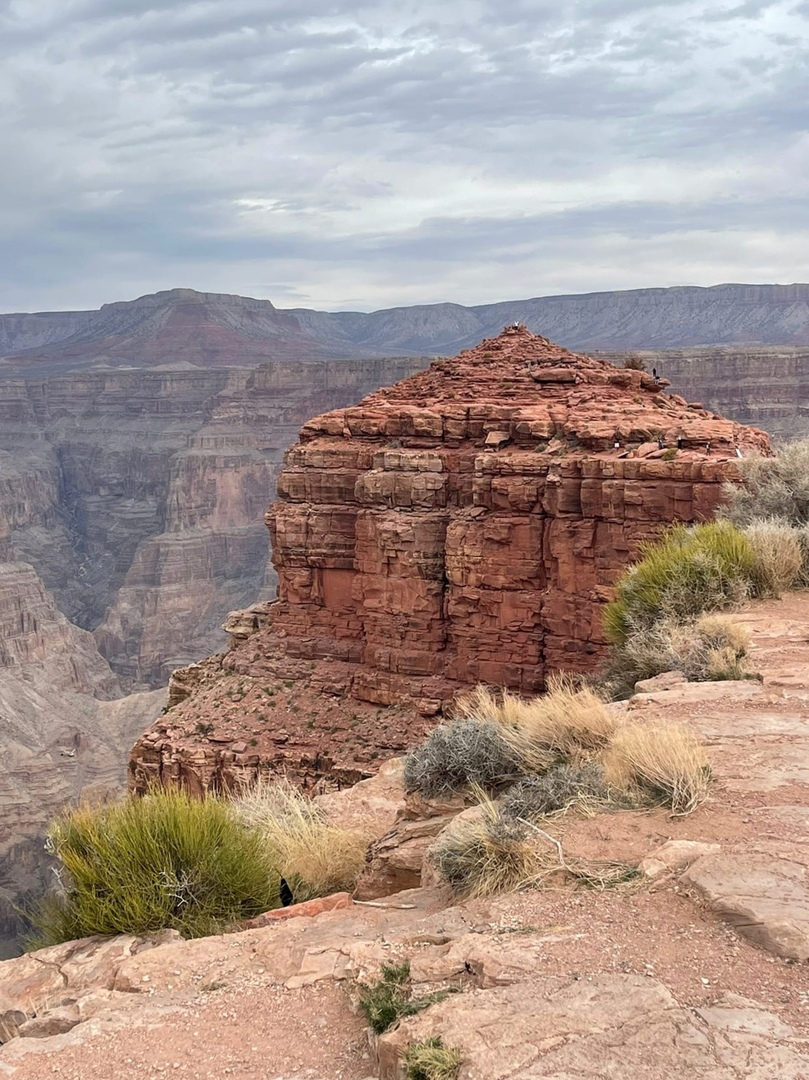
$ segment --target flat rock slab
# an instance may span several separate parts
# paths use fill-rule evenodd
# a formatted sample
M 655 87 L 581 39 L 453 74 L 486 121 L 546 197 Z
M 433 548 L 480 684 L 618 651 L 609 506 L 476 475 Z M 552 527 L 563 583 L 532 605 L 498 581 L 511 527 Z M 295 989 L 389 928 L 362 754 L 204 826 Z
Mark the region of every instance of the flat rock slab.
M 681 881 L 704 897 L 712 909 L 733 925 L 739 933 L 773 954 L 787 959 L 809 961 L 809 875 L 804 864 L 759 854 L 714 854 L 698 859 L 682 874 Z
M 706 1010 L 686 1009 L 656 980 L 630 975 L 601 975 L 586 979 L 554 978 L 456 995 L 378 1038 L 379 1080 L 401 1080 L 400 1055 L 409 1043 L 440 1034 L 445 1045 L 458 1047 L 463 1058 L 459 1080 L 605 1080 L 681 1080 L 689 1076 L 705 1080 L 804 1080 L 809 1073 L 809 1059 L 805 1043 L 773 1014 L 733 994 Z

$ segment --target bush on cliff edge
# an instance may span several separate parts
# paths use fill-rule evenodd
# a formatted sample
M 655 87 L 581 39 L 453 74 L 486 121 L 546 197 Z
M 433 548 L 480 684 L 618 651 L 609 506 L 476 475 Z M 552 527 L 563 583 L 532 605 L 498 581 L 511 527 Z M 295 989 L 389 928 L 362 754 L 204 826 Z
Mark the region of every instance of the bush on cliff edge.
M 730 521 L 715 521 L 690 527 L 680 525 L 671 528 L 659 541 L 642 545 L 640 561 L 630 568 L 618 583 L 616 599 L 606 606 L 604 617 L 604 630 L 608 640 L 620 647 L 631 635 L 651 628 L 664 619 L 691 620 L 706 612 L 730 607 L 744 600 L 753 590 L 756 555 L 750 540 Z
M 259 832 L 239 823 L 227 802 L 213 798 L 198 801 L 177 790 L 156 790 L 141 799 L 130 798 L 113 804 L 69 809 L 49 828 L 48 846 L 60 863 L 61 895 L 47 899 L 33 915 L 35 948 L 92 935 L 145 934 L 172 927 L 188 938 L 221 932 L 225 927 L 279 906 L 279 876 L 271 853 Z

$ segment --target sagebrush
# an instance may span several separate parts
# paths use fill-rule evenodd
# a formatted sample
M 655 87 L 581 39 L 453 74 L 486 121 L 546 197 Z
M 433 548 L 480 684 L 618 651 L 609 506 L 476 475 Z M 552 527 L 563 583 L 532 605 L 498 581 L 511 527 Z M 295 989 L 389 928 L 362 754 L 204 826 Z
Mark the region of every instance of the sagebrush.
M 497 790 L 524 773 L 524 767 L 517 752 L 506 740 L 502 731 L 494 722 L 475 717 L 459 717 L 434 729 L 424 743 L 410 751 L 405 757 L 404 770 L 404 782 L 406 790 L 419 792 L 427 798 L 439 798 L 473 785 L 492 791 Z
M 47 844 L 60 863 L 62 893 L 45 900 L 31 916 L 35 929 L 31 944 L 38 947 L 93 935 L 146 934 L 168 928 L 176 929 L 185 937 L 206 936 L 279 905 L 279 875 L 272 855 L 259 833 L 238 821 L 229 804 L 216 798 L 194 799 L 182 791 L 157 789 L 142 798 L 129 798 L 110 804 L 69 809 L 52 823 Z
M 612 697 L 621 698 L 632 693 L 636 683 L 667 671 L 681 671 L 689 681 L 713 681 L 750 678 L 746 660 L 750 637 L 748 629 L 727 616 L 707 613 L 695 620 L 678 621 L 670 618 L 663 619 L 651 626 L 632 633 L 622 642 L 613 646 L 604 674 L 604 680 Z
M 790 443 L 780 448 L 775 456 L 770 457 L 754 454 L 737 461 L 742 484 L 729 483 L 724 487 L 727 504 L 723 514 L 738 526 L 747 526 L 757 519 L 779 519 L 797 527 L 809 525 L 809 438 Z
M 578 765 L 563 764 L 552 768 L 542 775 L 528 777 L 518 782 L 507 791 L 500 801 L 501 810 L 504 815 L 518 819 L 532 820 L 567 809 L 579 802 L 593 805 L 607 800 L 609 791 L 600 762 L 593 761 Z

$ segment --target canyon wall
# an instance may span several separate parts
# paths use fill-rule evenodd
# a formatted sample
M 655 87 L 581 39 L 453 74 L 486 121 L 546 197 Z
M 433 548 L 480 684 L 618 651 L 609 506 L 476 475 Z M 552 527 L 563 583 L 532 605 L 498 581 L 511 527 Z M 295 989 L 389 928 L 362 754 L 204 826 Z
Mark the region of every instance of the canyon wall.
M 273 584 L 261 514 L 273 495 L 284 449 L 307 417 L 332 406 L 357 400 L 370 390 L 418 369 L 424 361 L 409 358 L 354 362 L 276 363 L 253 369 L 102 372 L 77 372 L 46 378 L 0 378 L 0 500 L 17 556 L 35 567 L 67 618 L 95 634 L 100 651 L 129 688 L 143 689 L 165 684 L 172 668 L 215 650 L 225 641 L 219 626 L 226 611 L 255 599 Z
M 426 721 L 445 710 L 457 691 L 481 682 L 534 694 L 552 671 L 591 672 L 606 653 L 600 618 L 615 580 L 643 543 L 669 523 L 705 520 L 721 502 L 723 482 L 736 474 L 737 453 L 770 452 L 767 437 L 666 392 L 666 380 L 574 354 L 517 325 L 454 359 L 436 362 L 428 370 L 369 396 L 356 407 L 334 410 L 305 423 L 278 479 L 278 496 L 267 515 L 278 579 L 278 600 L 232 615 L 229 627 L 235 645 L 228 653 L 174 674 L 168 713 L 136 744 L 131 761 L 132 785 L 143 791 L 150 781 L 183 782 L 195 790 L 218 789 L 260 772 L 282 772 L 306 783 L 357 776 L 377 755 L 406 744 Z

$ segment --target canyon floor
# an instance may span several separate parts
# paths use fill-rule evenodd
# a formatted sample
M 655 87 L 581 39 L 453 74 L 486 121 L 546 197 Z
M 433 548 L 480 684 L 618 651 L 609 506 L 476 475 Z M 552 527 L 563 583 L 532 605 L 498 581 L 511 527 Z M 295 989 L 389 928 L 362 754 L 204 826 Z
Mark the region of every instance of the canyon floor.
M 462 1051 L 461 1080 L 612 1080 L 630 1075 L 641 1080 L 809 1079 L 809 592 L 755 605 L 737 615 L 753 632 L 752 660 L 761 682 L 687 684 L 639 695 L 619 707 L 642 719 L 687 721 L 706 739 L 715 780 L 708 801 L 689 817 L 672 817 L 663 810 L 562 817 L 549 825 L 567 854 L 643 863 L 644 878 L 604 891 L 559 886 L 459 904 L 433 885 L 313 915 L 271 920 L 266 926 L 197 941 L 91 940 L 0 963 L 0 1016 L 16 1009 L 29 1016 L 19 1036 L 0 1046 L 0 1073 L 24 1080 L 117 1080 L 120 1074 L 254 1080 L 400 1080 L 399 1052 L 408 1042 L 438 1033 Z M 460 990 L 372 1042 L 355 1007 L 354 981 L 376 975 L 383 960 L 408 957 L 417 991 L 450 986 Z M 337 820 L 375 820 L 379 836 L 390 829 L 403 802 L 399 770 L 389 764 L 378 777 L 326 798 Z

